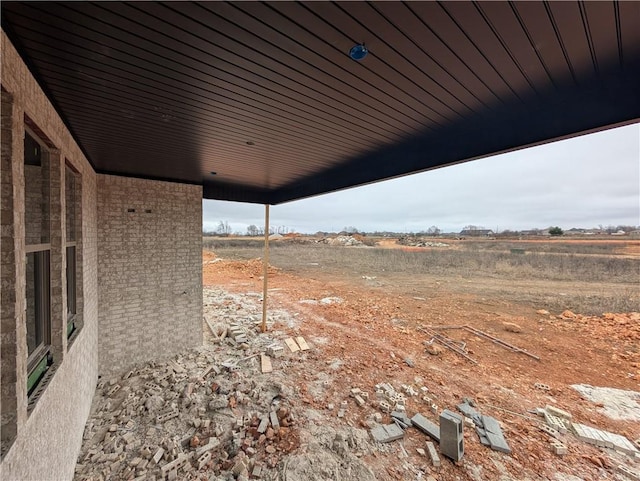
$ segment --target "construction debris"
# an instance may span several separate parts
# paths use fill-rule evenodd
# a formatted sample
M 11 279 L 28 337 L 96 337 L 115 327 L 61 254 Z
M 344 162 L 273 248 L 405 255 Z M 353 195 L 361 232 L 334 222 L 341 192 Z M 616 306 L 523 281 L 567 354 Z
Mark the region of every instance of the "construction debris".
M 472 407 L 467 403 L 463 403 L 457 406 L 459 410 L 466 416 L 472 419 L 476 426 L 476 431 L 482 444 L 489 446 L 491 449 L 509 454 L 511 453 L 511 449 L 507 443 L 502 432 L 499 422 L 493 417 L 480 414 L 476 409 Z
M 371 430 L 371 434 L 373 438 L 376 442 L 385 443 L 391 442 L 400 439 L 404 437 L 404 431 L 397 424 L 393 423 L 388 425 L 381 425 L 376 427 Z
M 460 326 L 431 326 L 431 329 L 463 329 L 468 331 L 479 337 L 487 339 L 494 343 L 511 351 L 524 354 L 536 360 L 540 360 L 540 358 L 524 349 L 513 345 L 478 329 L 468 325 L 462 325 Z M 506 329 L 514 332 L 521 332 L 521 327 L 519 331 L 515 328 L 520 328 L 516 324 L 510 323 L 503 323 L 503 325 L 510 325 L 511 329 Z M 457 341 L 449 340 L 449 341 L 454 343 Z
M 633 456 L 640 455 L 640 451 L 635 447 L 633 443 L 623 436 L 594 428 L 578 423 L 572 423 L 572 430 L 579 439 L 587 443 L 600 447 L 604 447 L 620 451 L 628 455 Z
M 439 343 L 475 364 L 477 364 L 476 360 L 470 357 L 466 349 L 465 343 L 453 340 L 442 334 L 434 331 L 430 328 L 419 326 L 416 329 L 429 335 L 432 338 L 424 343 L 428 346 L 434 342 L 434 341 Z

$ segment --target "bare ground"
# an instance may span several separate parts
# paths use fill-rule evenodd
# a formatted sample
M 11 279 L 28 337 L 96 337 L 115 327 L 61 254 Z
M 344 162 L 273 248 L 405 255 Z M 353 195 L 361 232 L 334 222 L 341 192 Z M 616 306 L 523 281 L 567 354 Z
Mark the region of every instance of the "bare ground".
M 359 409 L 352 404 L 343 420 L 326 407 L 347 398 L 352 386 L 371 392 L 377 383 L 427 385 L 440 407 L 454 409 L 463 397 L 475 398 L 479 410 L 500 419 L 514 454 L 506 455 L 487 450 L 470 429 L 465 433 L 465 460 L 462 467 L 445 461 L 440 471 L 429 467 L 429 461 L 418 455 L 415 448 L 424 447 L 425 436 L 410 429 L 402 443 L 409 457 L 404 460 L 401 448 L 391 448 L 388 454 L 376 452 L 363 457 L 378 479 L 419 479 L 430 474 L 441 480 L 468 479 L 570 479 L 569 474 L 582 479 L 624 479 L 614 472 L 618 463 L 639 469 L 638 461 L 585 444 L 568 434 L 564 439 L 569 451 L 563 458 L 551 453 L 549 438 L 537 428 L 541 421 L 526 411 L 551 404 L 572 412 L 576 421 L 636 439 L 640 438 L 640 424 L 636 421 L 614 420 L 604 415 L 604 407 L 582 398 L 570 385 L 581 384 L 640 391 L 640 315 L 560 318 L 560 310 L 542 315 L 535 312 L 549 305 L 541 303 L 535 308 L 530 301 L 540 301 L 544 295 L 560 297 L 590 294 L 588 287 L 579 283 L 563 283 L 561 288 L 539 280 L 517 281 L 522 292 L 535 292 L 529 302 L 519 303 L 513 281 L 470 279 L 433 279 L 412 275 L 350 272 L 345 268 L 325 269 L 310 262 L 305 269 L 299 263 L 290 271 L 271 270 L 269 306 L 291 312 L 301 322 L 290 332 L 306 336 L 315 352 L 303 363 L 286 367 L 287 380 L 299 388 L 299 402 L 321 414 L 323 425 L 338 427 L 348 425 L 363 428 L 367 416 L 375 411 L 371 406 Z M 440 326 L 468 324 L 539 356 L 541 361 L 511 351 L 459 329 L 446 332 L 454 339 L 465 342 L 470 356 L 479 361 L 476 365 L 448 350 L 436 357 L 425 353 L 423 342 L 430 338 L 418 329 L 421 325 Z M 204 285 L 218 285 L 235 292 L 259 292 L 262 284 L 260 260 L 211 262 L 212 254 L 205 254 Z M 406 410 L 428 414 L 428 407 L 411 397 Z M 313 389 L 320 375 L 328 375 L 329 385 L 323 390 Z M 520 333 L 505 331 L 505 321 L 522 327 Z M 549 392 L 536 389 L 536 382 L 551 386 Z M 334 359 L 341 360 L 336 370 L 327 366 Z M 339 298 L 341 302 L 321 303 L 324 298 Z M 599 286 L 604 290 L 620 288 L 618 284 Z

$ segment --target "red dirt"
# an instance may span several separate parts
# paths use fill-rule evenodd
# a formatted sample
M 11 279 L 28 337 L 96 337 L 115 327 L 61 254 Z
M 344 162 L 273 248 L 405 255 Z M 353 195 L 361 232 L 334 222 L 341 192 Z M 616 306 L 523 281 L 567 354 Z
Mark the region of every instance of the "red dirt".
M 640 438 L 640 423 L 613 420 L 600 413 L 596 405 L 583 399 L 569 385 L 578 383 L 640 391 L 640 314 L 610 314 L 600 317 L 541 315 L 529 308 L 501 300 L 454 293 L 441 289 L 429 293 L 428 300 L 368 286 L 365 280 L 337 278 L 317 272 L 301 277 L 270 268 L 269 280 L 269 305 L 297 313 L 302 321 L 296 334 L 311 340 L 317 346 L 307 364 L 291 366 L 290 375 L 299 379 L 301 401 L 320 410 L 326 409 L 325 401 L 306 394 L 304 387 L 313 374 L 325 368 L 327 361 L 339 357 L 344 363 L 332 387 L 337 399 L 347 398 L 349 389 L 356 387 L 372 392 L 376 383 L 392 381 L 411 384 L 418 375 L 435 397 L 440 407 L 454 410 L 463 397 L 475 398 L 481 411 L 502 421 L 506 437 L 513 450 L 511 457 L 528 470 L 551 477 L 558 469 L 590 479 L 600 479 L 600 463 L 608 473 L 614 471 L 606 452 L 568 437 L 568 454 L 561 458 L 551 452 L 548 437 L 536 428 L 536 423 L 495 407 L 536 418 L 525 411 L 550 404 L 572 412 L 575 421 L 627 436 L 631 440 Z M 233 292 L 262 291 L 262 265 L 260 260 L 213 262 L 214 254 L 204 252 L 204 284 L 221 286 Z M 424 325 L 441 326 L 470 325 L 539 356 L 541 361 L 505 349 L 462 329 L 442 331 L 452 338 L 466 342 L 469 355 L 478 361 L 477 366 L 446 348 L 438 357 L 425 353 L 424 344 L 430 337 L 415 328 Z M 483 479 L 498 479 L 499 471 L 487 458 L 488 449 L 480 445 L 477 436 L 467 429 L 465 459 L 483 466 Z M 424 447 L 424 436 L 414 430 L 408 430 L 405 445 L 413 460 L 416 447 Z M 394 479 L 402 479 L 402 472 L 397 472 L 381 459 L 371 458 L 371 464 Z M 453 464 L 445 462 L 438 479 L 455 479 L 458 474 Z M 300 304 L 303 299 L 319 300 L 326 297 L 340 297 L 344 302 L 333 304 Z M 354 409 L 350 409 L 345 420 L 361 427 L 364 416 Z M 427 406 L 411 397 L 407 411 L 428 413 Z M 504 322 L 515 323 L 523 329 L 520 333 L 505 331 Z M 550 393 L 534 388 L 536 382 L 551 386 Z M 517 467 L 505 462 L 515 479 L 520 479 Z M 409 357 L 416 365 L 412 368 L 403 361 Z

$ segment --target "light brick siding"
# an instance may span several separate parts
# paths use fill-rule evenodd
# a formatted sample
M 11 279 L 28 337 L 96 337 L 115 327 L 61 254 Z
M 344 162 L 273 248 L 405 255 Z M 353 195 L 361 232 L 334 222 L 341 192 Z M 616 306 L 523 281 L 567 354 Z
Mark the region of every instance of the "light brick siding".
M 202 211 L 202 188 L 197 186 L 104 175 L 98 175 L 99 301 L 99 373 L 106 376 L 121 371 L 134 363 L 150 359 L 163 358 L 202 343 Z
M 11 448 L 5 453 L 0 465 L 3 480 L 59 480 L 72 478 L 98 374 L 97 258 L 96 175 L 55 111 L 3 32 L 1 36 L 2 66 L 2 150 L 0 181 L 2 186 L 1 277 L 2 282 L 1 303 L 0 381 L 2 388 L 2 442 Z M 25 197 L 34 201 L 24 189 L 23 136 L 26 116 L 47 137 L 50 159 L 56 163 L 46 173 L 51 175 L 51 228 L 52 348 L 57 369 L 33 409 L 28 412 L 26 386 L 27 380 L 25 310 Z M 65 159 L 79 172 L 81 185 L 81 227 L 78 245 L 81 274 L 77 278 L 82 284 L 78 289 L 78 311 L 83 313 L 84 327 L 70 346 L 66 345 L 64 290 L 64 251 L 61 240 L 64 223 L 64 197 L 62 193 L 61 175 Z
M 111 375 L 136 362 L 165 357 L 202 343 L 202 262 L 201 257 L 202 187 L 96 174 L 6 36 L 1 32 L 1 67 L 2 75 L 0 185 L 1 189 L 0 282 L 0 361 L 2 459 L 0 465 L 3 480 L 61 480 L 72 479 L 99 373 Z M 38 396 L 27 398 L 26 259 L 27 244 L 50 244 L 51 343 L 54 365 Z M 77 268 L 77 325 L 82 327 L 67 341 L 66 270 L 66 232 L 71 224 L 67 218 L 66 163 L 77 173 L 79 199 L 75 201 Z M 41 175 L 24 165 L 24 132 L 27 127 L 44 145 Z M 28 233 L 25 228 L 25 208 L 28 202 L 32 213 Z M 44 227 L 50 230 L 45 240 L 41 235 Z M 29 177 L 29 188 L 25 191 L 25 174 Z M 38 211 L 43 203 L 51 209 Z

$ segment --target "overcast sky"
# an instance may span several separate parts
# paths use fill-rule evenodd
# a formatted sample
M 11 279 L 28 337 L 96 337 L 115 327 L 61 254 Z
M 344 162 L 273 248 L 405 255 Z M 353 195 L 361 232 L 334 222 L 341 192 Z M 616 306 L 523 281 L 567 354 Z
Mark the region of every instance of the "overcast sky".
M 295 232 L 339 231 L 350 225 L 365 232 L 380 231 L 417 232 L 435 225 L 444 232 L 458 232 L 468 224 L 501 231 L 561 226 L 564 230 L 574 227 L 591 228 L 600 225 L 640 225 L 640 124 L 626 126 L 418 174 L 270 207 L 271 227 L 283 226 Z M 264 226 L 264 205 L 205 200 L 203 204 L 204 230 L 214 230 L 220 221 L 228 222 L 234 232 L 245 233 L 248 225 Z

